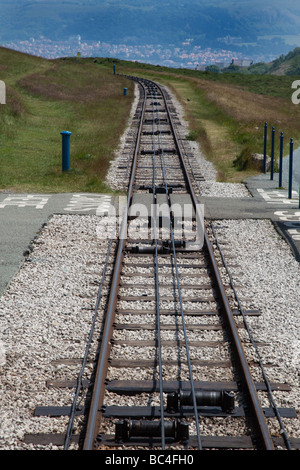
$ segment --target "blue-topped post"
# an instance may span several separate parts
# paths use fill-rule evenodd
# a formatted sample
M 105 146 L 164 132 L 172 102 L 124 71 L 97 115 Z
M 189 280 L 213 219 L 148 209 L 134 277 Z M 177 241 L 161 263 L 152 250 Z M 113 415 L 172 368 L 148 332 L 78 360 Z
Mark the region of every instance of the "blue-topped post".
M 293 140 L 291 137 L 290 141 L 290 145 L 289 164 L 289 183 L 288 194 L 288 198 L 291 199 L 292 197 L 292 186 L 293 168 Z
M 66 171 L 70 169 L 70 137 L 72 133 L 68 131 L 63 131 L 62 133 L 61 131 L 62 139 L 62 171 Z
M 265 123 L 264 130 L 264 173 L 266 173 L 266 166 L 267 150 L 267 129 L 268 125 L 266 121 Z
M 283 167 L 282 169 L 283 157 L 283 132 L 281 132 L 280 139 L 280 148 L 279 165 L 279 186 L 281 189 L 282 185 L 282 175 Z
M 116 66 L 114 63 L 113 68 L 113 73 L 115 76 L 116 72 Z
M 124 89 L 123 93 L 125 97 L 127 94 L 127 88 L 124 88 Z
M 272 127 L 272 134 L 271 151 L 271 166 L 270 179 L 273 180 L 274 170 L 274 153 L 275 135 L 275 129 L 276 128 Z

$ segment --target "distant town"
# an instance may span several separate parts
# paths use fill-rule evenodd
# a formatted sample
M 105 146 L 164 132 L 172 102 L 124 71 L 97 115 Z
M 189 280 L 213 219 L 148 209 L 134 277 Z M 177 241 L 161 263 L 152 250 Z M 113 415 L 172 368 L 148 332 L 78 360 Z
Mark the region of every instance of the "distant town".
M 52 59 L 62 57 L 78 56 L 85 57 L 109 57 L 132 61 L 137 61 L 162 66 L 191 68 L 201 70 L 205 70 L 206 66 L 213 64 L 217 65 L 221 68 L 230 65 L 233 61 L 237 64 L 250 64 L 252 60 L 244 57 L 239 53 L 224 49 L 216 50 L 209 48 L 203 48 L 199 45 L 193 44 L 193 41 L 188 39 L 179 45 L 160 45 L 154 44 L 138 45 L 112 44 L 99 41 L 85 41 L 79 36 L 70 37 L 68 41 L 52 41 L 42 36 L 28 40 L 3 43 L 1 45 L 4 47 L 45 58 Z M 258 57 L 256 61 L 263 60 Z

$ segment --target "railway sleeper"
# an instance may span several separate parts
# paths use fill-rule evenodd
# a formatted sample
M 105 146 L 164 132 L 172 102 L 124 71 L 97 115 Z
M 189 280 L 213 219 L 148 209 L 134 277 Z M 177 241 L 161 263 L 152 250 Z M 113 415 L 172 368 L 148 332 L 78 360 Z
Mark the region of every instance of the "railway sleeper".
M 155 112 L 166 113 L 166 110 L 164 109 L 157 109 L 159 110 L 155 110 Z M 152 113 L 152 115 L 154 111 L 152 110 L 154 109 L 146 109 L 145 112 L 148 113 Z M 150 106 L 152 104 L 151 102 Z M 161 105 L 161 103 L 158 104 Z
M 161 118 L 156 118 L 152 119 L 145 119 L 144 123 L 147 124 L 154 124 L 165 125 L 169 123 L 168 120 L 169 119 Z
M 137 420 L 125 419 L 115 424 L 115 441 L 119 443 L 129 441 L 131 437 L 161 437 L 162 433 L 162 422 L 155 420 Z M 189 428 L 188 424 L 178 419 L 171 421 L 164 421 L 163 424 L 164 434 L 166 438 L 171 438 L 177 442 L 187 442 L 189 438 Z
M 160 148 L 155 150 L 151 149 L 147 150 L 148 149 L 142 149 L 140 153 L 142 154 L 140 155 L 155 155 L 174 154 L 176 155 L 177 153 L 175 148 Z
M 146 136 L 161 135 L 171 135 L 171 131 L 167 130 L 159 130 L 155 131 L 143 131 L 142 135 Z
M 127 246 L 127 251 L 131 253 L 144 254 L 154 254 L 156 251 L 156 246 L 154 245 L 135 245 L 133 246 Z M 158 254 L 168 254 L 171 252 L 172 248 L 172 242 L 169 240 L 167 240 L 162 242 L 162 244 L 159 244 L 157 248 Z M 174 244 L 176 250 L 185 249 L 186 247 L 186 242 L 183 240 L 175 240 Z
M 183 184 L 174 182 L 172 185 L 168 184 L 168 194 L 172 193 L 174 189 L 175 190 L 185 190 L 185 186 Z M 141 185 L 139 184 L 134 187 L 137 190 L 141 190 L 148 191 L 151 195 L 153 192 L 153 185 Z M 156 185 L 155 190 L 156 194 L 166 194 L 166 189 L 165 185 Z
M 196 211 L 193 205 L 189 194 L 174 195 L 171 191 L 168 198 L 166 192 L 157 191 L 155 195 L 155 200 L 152 193 L 142 194 L 134 194 L 131 203 L 128 213 L 128 221 L 140 221 L 144 224 L 144 230 L 148 222 L 148 228 L 155 228 L 154 223 L 156 220 L 156 229 L 163 228 L 170 231 L 170 224 L 172 224 L 173 230 L 180 232 L 180 238 L 183 239 L 187 237 L 194 240 L 189 246 L 193 250 L 201 248 L 200 244 L 201 234 L 201 225 L 197 223 Z M 186 245 L 179 248 L 188 248 Z M 195 244 L 195 239 L 199 241 Z

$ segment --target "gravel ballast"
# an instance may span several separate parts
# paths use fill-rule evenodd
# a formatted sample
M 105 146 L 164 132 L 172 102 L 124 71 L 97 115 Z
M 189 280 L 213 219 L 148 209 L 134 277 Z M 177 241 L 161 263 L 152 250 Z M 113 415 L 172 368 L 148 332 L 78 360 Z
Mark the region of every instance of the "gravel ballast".
M 219 220 L 212 223 L 222 251 L 228 255 L 234 255 L 227 263 L 235 286 L 239 286 L 237 290 L 243 309 L 259 309 L 261 316 L 247 317 L 247 322 L 269 381 L 285 383 L 291 385 L 291 391 L 285 392 L 273 392 L 277 406 L 295 408 L 298 418 L 300 410 L 299 387 L 300 345 L 299 316 L 300 294 L 299 290 L 300 268 L 299 264 L 295 259 L 288 244 L 277 232 L 271 222 L 267 220 Z M 299 419 L 284 419 L 284 424 L 290 437 L 300 438 Z M 225 270 L 221 268 L 224 282 L 230 282 Z M 256 380 L 261 380 L 259 369 L 254 367 L 253 372 L 257 371 Z M 270 406 L 262 393 L 264 406 Z M 253 352 L 253 359 L 258 360 L 257 355 Z M 237 306 L 235 301 L 232 306 Z
M 0 384 L 0 449 L 21 449 L 29 447 L 21 443 L 25 433 L 50 432 L 66 432 L 68 418 L 34 418 L 33 413 L 36 406 L 71 406 L 74 392 L 67 388 L 47 388 L 46 381 L 51 380 L 75 379 L 79 373 L 81 364 L 79 360 L 73 365 L 64 364 L 63 359 L 83 358 L 92 322 L 93 314 L 108 246 L 108 240 L 100 236 L 98 224 L 99 216 L 62 215 L 55 215 L 51 219 L 34 244 L 34 249 L 2 297 L 0 307 L 0 335 L 1 353 Z M 99 314 L 99 322 L 101 325 L 101 308 Z

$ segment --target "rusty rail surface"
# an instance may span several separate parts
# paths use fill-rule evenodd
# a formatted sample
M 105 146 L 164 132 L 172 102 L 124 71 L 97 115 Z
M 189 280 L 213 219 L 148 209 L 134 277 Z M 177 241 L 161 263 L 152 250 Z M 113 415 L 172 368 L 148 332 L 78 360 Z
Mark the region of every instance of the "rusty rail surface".
M 93 448 L 99 425 L 99 409 L 103 402 L 103 398 L 105 390 L 105 383 L 107 372 L 110 347 L 113 330 L 113 325 L 119 286 L 120 274 L 122 266 L 122 262 L 124 257 L 124 249 L 126 241 L 126 235 L 128 220 L 128 212 L 131 201 L 136 168 L 137 158 L 139 148 L 145 108 L 145 98 L 144 100 L 136 143 L 131 172 L 131 176 L 128 191 L 128 198 L 124 216 L 122 222 L 116 258 L 107 311 L 101 346 L 93 390 L 93 395 L 90 408 L 87 429 L 85 434 L 84 447 L 85 450 Z M 142 87 L 144 95 L 145 90 Z

